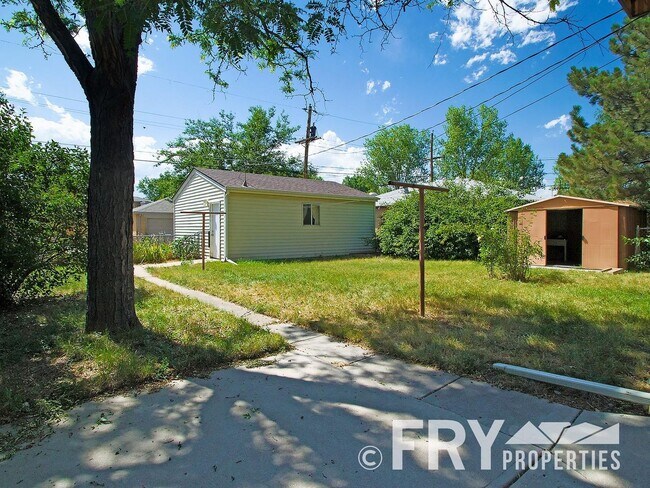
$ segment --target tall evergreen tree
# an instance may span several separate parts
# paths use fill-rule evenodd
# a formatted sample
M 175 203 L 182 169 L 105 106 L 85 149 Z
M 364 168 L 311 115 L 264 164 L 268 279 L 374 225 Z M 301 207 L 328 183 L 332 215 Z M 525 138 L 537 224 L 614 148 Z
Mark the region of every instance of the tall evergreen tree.
M 637 20 L 610 40 L 610 50 L 621 58 L 623 67 L 607 71 L 594 68 L 572 68 L 568 78 L 573 88 L 598 108 L 595 122 L 590 125 L 582 115 L 580 106 L 575 106 L 571 112 L 572 126 L 568 133 L 572 143 L 572 154 L 560 154 L 557 164 L 559 179 L 566 187 L 564 191 L 577 196 L 610 200 L 631 200 L 650 207 L 650 84 L 650 17 Z

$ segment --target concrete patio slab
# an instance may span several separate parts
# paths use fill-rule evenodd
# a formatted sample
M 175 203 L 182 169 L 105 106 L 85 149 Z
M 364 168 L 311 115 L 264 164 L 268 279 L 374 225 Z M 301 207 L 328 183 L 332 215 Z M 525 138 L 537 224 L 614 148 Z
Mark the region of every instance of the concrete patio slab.
M 486 383 L 465 378 L 461 378 L 429 396 L 423 398 L 425 402 L 448 409 L 469 419 L 473 418 L 478 420 L 482 425 L 491 425 L 494 420 L 499 419 L 506 420 L 501 430 L 506 434 L 512 436 L 529 421 L 536 425 L 542 422 L 573 422 L 581 411 L 570 407 L 555 403 L 519 392 L 500 389 Z
M 498 478 L 512 480 L 518 475 L 513 468 L 504 473 L 501 467 L 501 451 L 508 437 L 499 433 L 491 457 L 494 470 L 480 470 L 480 446 L 470 438 L 460 449 L 465 470 L 455 470 L 448 456 L 442 453 L 438 470 L 428 470 L 426 429 L 409 431 L 406 437 L 414 442 L 414 451 L 404 453 L 402 470 L 392 470 L 392 421 L 396 419 L 443 419 L 465 423 L 465 418 L 395 392 L 364 387 L 346 380 L 345 371 L 320 361 L 320 376 L 307 380 L 287 375 L 287 369 L 272 365 L 257 369 L 241 368 L 218 371 L 209 378 L 180 381 L 156 393 L 112 398 L 102 402 L 92 402 L 72 411 L 70 421 L 57 428 L 55 433 L 35 448 L 19 452 L 10 460 L 0 464 L 0 476 L 3 486 L 232 486 L 333 486 L 346 487 L 369 486 L 484 486 Z M 359 464 L 358 454 L 366 446 L 374 446 L 383 452 L 383 462 L 375 471 L 366 470 Z

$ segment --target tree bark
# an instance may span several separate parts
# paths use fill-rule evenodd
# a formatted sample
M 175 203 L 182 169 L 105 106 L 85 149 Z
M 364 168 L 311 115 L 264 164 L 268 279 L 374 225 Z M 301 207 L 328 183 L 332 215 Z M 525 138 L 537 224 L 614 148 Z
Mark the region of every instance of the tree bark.
M 129 49 L 125 47 L 123 27 L 117 22 L 111 22 L 103 17 L 101 27 L 96 27 L 94 15 L 87 15 L 87 21 L 93 46 L 93 55 L 96 64 L 85 89 L 89 104 L 91 132 L 91 157 L 88 199 L 88 225 L 87 310 L 86 331 L 114 332 L 140 326 L 135 311 L 135 297 L 133 263 L 133 216 L 132 212 L 134 183 L 133 123 L 137 73 L 137 44 Z
M 134 284 L 133 263 L 132 208 L 134 184 L 133 143 L 133 115 L 135 83 L 132 91 L 101 81 L 89 91 L 91 130 L 91 159 L 88 198 L 88 223 L 87 312 L 86 331 L 114 331 L 131 328 L 139 325 L 134 306 Z

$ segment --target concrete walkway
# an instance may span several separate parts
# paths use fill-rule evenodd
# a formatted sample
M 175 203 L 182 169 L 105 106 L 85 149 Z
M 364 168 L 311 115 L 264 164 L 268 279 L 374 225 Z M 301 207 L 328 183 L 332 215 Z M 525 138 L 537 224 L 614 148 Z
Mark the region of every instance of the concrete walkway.
M 290 352 L 274 357 L 255 367 L 238 367 L 217 371 L 208 378 L 176 381 L 156 393 L 118 396 L 80 406 L 40 444 L 0 464 L 0 486 L 194 486 L 283 487 L 540 486 L 643 486 L 650 477 L 650 418 L 582 411 L 516 392 L 503 390 L 458 376 L 391 359 L 267 317 L 209 295 L 154 278 L 143 267 L 136 267 L 136 276 L 227 311 L 284 336 L 295 348 Z M 429 469 L 428 450 L 442 445 L 439 441 L 427 438 L 429 420 L 456 421 L 466 432 L 466 441 L 458 449 L 464 470 L 454 469 L 453 460 L 442 450 L 437 469 Z M 424 428 L 407 430 L 403 438 L 414 443 L 403 453 L 403 470 L 391 469 L 396 452 L 392 443 L 393 420 L 424 420 Z M 620 446 L 579 442 L 596 428 L 604 428 L 620 424 Z M 580 450 L 604 450 L 605 466 L 619 469 L 601 470 L 591 467 L 591 453 L 587 457 L 587 466 L 578 465 L 572 471 L 570 450 L 580 459 Z M 469 421 L 486 433 L 496 418 L 505 421 L 495 434 L 492 450 L 482 453 Z M 528 421 L 545 432 L 547 438 L 531 437 L 528 444 L 506 444 Z M 504 450 L 517 457 L 516 449 L 523 455 L 521 465 L 503 464 Z M 549 453 L 557 453 L 556 465 L 540 466 Z M 454 438 L 450 430 L 440 430 L 440 442 Z M 618 466 L 612 466 L 610 452 L 619 451 Z M 572 443 L 556 442 L 572 431 Z M 481 469 L 481 463 L 491 462 L 491 469 Z M 585 422 L 597 426 L 589 430 Z

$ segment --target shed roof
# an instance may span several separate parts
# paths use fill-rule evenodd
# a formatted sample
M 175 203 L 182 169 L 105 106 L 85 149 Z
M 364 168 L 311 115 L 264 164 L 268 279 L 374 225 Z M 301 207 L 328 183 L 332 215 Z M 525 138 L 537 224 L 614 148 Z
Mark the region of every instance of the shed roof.
M 277 192 L 312 194 L 327 196 L 355 198 L 365 198 L 372 199 L 377 198 L 360 191 L 335 182 L 291 177 L 276 176 L 223 170 L 200 168 L 194 169 L 227 189 L 250 190 L 257 190 Z
M 142 205 L 133 209 L 133 213 L 173 213 L 174 210 L 172 201 L 166 198 Z
M 557 195 L 552 197 L 533 202 L 506 210 L 506 212 L 511 212 L 523 209 L 537 206 L 541 206 L 549 202 L 562 199 L 575 201 L 577 208 L 588 206 L 598 205 L 617 206 L 637 208 L 643 208 L 639 205 L 632 202 L 616 202 L 592 199 L 580 197 L 561 195 Z

